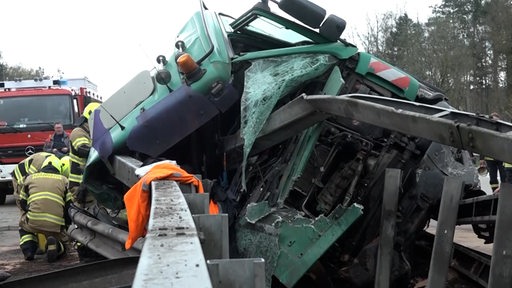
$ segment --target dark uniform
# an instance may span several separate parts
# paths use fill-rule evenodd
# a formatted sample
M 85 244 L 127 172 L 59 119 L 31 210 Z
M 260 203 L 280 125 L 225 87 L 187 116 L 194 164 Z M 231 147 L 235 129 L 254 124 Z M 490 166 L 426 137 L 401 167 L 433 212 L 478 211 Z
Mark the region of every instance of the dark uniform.
M 12 180 L 14 191 L 14 196 L 17 206 L 20 207 L 19 200 L 20 202 L 20 193 L 21 187 L 26 176 L 39 172 L 41 168 L 43 163 L 47 157 L 54 154 L 44 152 L 40 152 L 32 155 L 21 161 L 15 168 L 12 173 Z
M 72 202 L 72 196 L 67 189 L 68 181 L 65 176 L 60 175 L 60 161 L 57 168 L 51 164 L 44 165 L 40 172 L 27 176 L 22 186 L 20 205 L 24 212 L 21 217 L 19 222 L 20 246 L 26 260 L 33 260 L 38 246 L 36 233 L 45 234 L 48 246 L 47 251 L 48 261 L 52 262 L 56 260 L 65 253 L 65 248 L 63 243 L 67 240 L 65 234 L 65 226 L 71 222 L 67 213 L 66 214 L 67 206 Z
M 43 147 L 43 151 L 50 153 L 54 153 L 57 157 L 61 158 L 69 153 L 70 145 L 70 138 L 67 132 L 64 131 L 62 134 L 57 134 L 55 133 L 50 135 L 46 141 Z M 69 149 L 65 152 L 62 151 L 63 147 Z M 52 150 L 56 149 L 56 151 L 55 152 Z
M 503 163 L 505 171 L 505 179 L 502 180 L 502 182 L 507 183 L 511 183 L 512 185 L 512 164 L 508 163 L 504 162 L 506 163 Z
M 484 157 L 489 174 L 490 180 L 490 185 L 493 192 L 499 187 L 498 174 L 499 171 L 499 174 L 501 182 L 505 182 L 505 168 L 502 161 L 496 160 L 490 157 Z
M 484 157 L 489 174 L 490 180 L 490 185 L 492 189 L 493 193 L 494 192 L 498 189 L 500 185 L 497 176 L 499 171 L 500 181 L 502 182 L 506 182 L 506 171 L 505 167 L 506 167 L 502 161 L 494 159 L 490 157 Z M 490 119 L 498 121 L 500 120 L 500 117 L 498 113 L 494 112 L 492 112 L 489 116 Z

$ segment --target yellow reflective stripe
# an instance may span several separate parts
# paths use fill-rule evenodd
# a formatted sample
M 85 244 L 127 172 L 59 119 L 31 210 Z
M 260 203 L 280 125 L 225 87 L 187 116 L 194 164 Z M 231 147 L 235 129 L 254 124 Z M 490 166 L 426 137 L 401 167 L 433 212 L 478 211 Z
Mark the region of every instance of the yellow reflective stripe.
M 19 169 L 17 165 L 14 171 L 17 181 L 19 184 L 22 181 L 23 175 L 22 175 L 20 170 Z
M 33 174 L 37 172 L 38 170 L 34 165 L 30 165 L 30 166 L 27 171 L 30 173 L 28 174 Z
M 70 155 L 70 159 L 78 162 L 79 161 L 82 159 L 72 153 Z
M 66 198 L 65 200 L 66 202 L 73 201 L 74 197 L 73 199 L 73 194 L 68 192 L 67 194 L 66 192 Z
M 34 194 L 33 194 L 28 197 L 28 201 L 27 201 L 29 204 L 33 202 L 38 200 L 45 199 L 51 200 L 56 202 L 63 206 L 64 206 L 64 202 L 63 198 L 56 194 L 51 192 L 38 192 Z
M 495 160 L 491 157 L 488 157 L 486 156 L 485 155 L 484 160 Z
M 90 140 L 88 138 L 84 137 L 80 137 L 76 139 L 75 139 L 72 144 L 76 149 L 80 146 L 86 144 L 86 145 L 90 145 Z
M 28 195 L 25 190 L 26 190 L 26 187 L 25 186 L 21 186 L 20 195 L 20 199 L 27 200 Z
M 29 162 L 32 162 L 30 161 L 25 161 L 24 164 L 25 171 L 28 173 L 30 170 Z
M 25 242 L 32 241 L 36 241 L 37 243 L 37 239 L 35 235 L 33 234 L 27 234 L 20 237 L 20 245 L 24 244 Z
M 68 179 L 70 180 L 68 181 L 75 182 L 79 182 L 79 184 L 82 180 L 82 175 L 72 174 L 70 172 Z
M 60 180 L 58 179 L 63 179 L 62 175 L 58 174 L 46 173 L 37 173 L 32 175 L 32 179 L 37 179 L 44 178 L 51 179 L 55 179 Z
M 70 158 L 72 161 L 81 165 L 84 165 L 85 164 L 85 160 L 75 155 L 71 154 L 70 153 Z
M 509 168 L 511 168 L 512 166 L 512 164 L 504 162 L 503 165 L 504 163 L 504 167 Z
M 36 212 L 30 211 L 27 213 L 28 219 L 34 221 L 34 220 L 45 221 L 50 222 L 59 225 L 65 225 L 64 219 L 62 217 L 56 216 L 48 213 L 40 212 Z
M 491 188 L 495 188 L 499 187 L 499 184 L 491 184 L 490 186 Z

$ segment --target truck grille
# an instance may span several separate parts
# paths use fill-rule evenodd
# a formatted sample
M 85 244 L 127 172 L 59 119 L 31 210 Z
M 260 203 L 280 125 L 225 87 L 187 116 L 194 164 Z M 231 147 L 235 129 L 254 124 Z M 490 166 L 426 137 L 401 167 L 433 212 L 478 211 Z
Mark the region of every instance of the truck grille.
M 4 160 L 7 160 L 11 158 L 18 158 L 23 157 L 23 158 L 27 157 L 26 152 L 28 150 L 27 147 L 22 146 L 24 147 L 16 147 L 0 148 L 0 160 L 2 163 L 7 162 Z M 43 146 L 29 146 L 34 148 L 34 152 L 39 152 L 43 151 Z

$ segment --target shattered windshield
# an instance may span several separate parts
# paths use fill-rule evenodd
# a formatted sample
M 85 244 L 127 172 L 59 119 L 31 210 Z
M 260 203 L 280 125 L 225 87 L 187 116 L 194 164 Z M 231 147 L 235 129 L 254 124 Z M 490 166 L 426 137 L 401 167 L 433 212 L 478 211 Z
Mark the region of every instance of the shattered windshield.
M 70 96 L 56 95 L 40 95 L 36 96 L 32 96 L 10 97 L 0 98 L 0 121 L 3 125 L 18 128 L 22 128 L 36 125 L 47 124 L 52 124 L 56 122 L 61 122 L 63 125 L 72 124 L 72 102 Z
M 295 31 L 288 28 L 269 19 L 258 16 L 246 26 L 246 29 L 258 33 L 266 35 L 270 37 L 291 43 L 296 43 L 311 40 Z

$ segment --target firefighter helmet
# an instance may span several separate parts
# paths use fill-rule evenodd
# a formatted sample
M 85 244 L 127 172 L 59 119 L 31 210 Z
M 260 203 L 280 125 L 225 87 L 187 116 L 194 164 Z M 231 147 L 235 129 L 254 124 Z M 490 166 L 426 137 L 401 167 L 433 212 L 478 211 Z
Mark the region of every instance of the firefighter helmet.
M 93 103 L 88 104 L 85 108 L 82 115 L 83 115 L 84 118 L 88 120 L 93 111 L 101 105 L 102 104 L 95 102 L 91 102 Z
M 44 161 L 41 167 L 42 168 L 43 168 L 49 165 L 52 166 L 58 170 L 59 174 L 62 174 L 62 169 L 60 161 L 58 157 L 54 155 L 49 155 Z
M 70 169 L 70 156 L 65 156 L 60 159 L 61 165 L 61 174 L 66 177 L 69 177 Z

